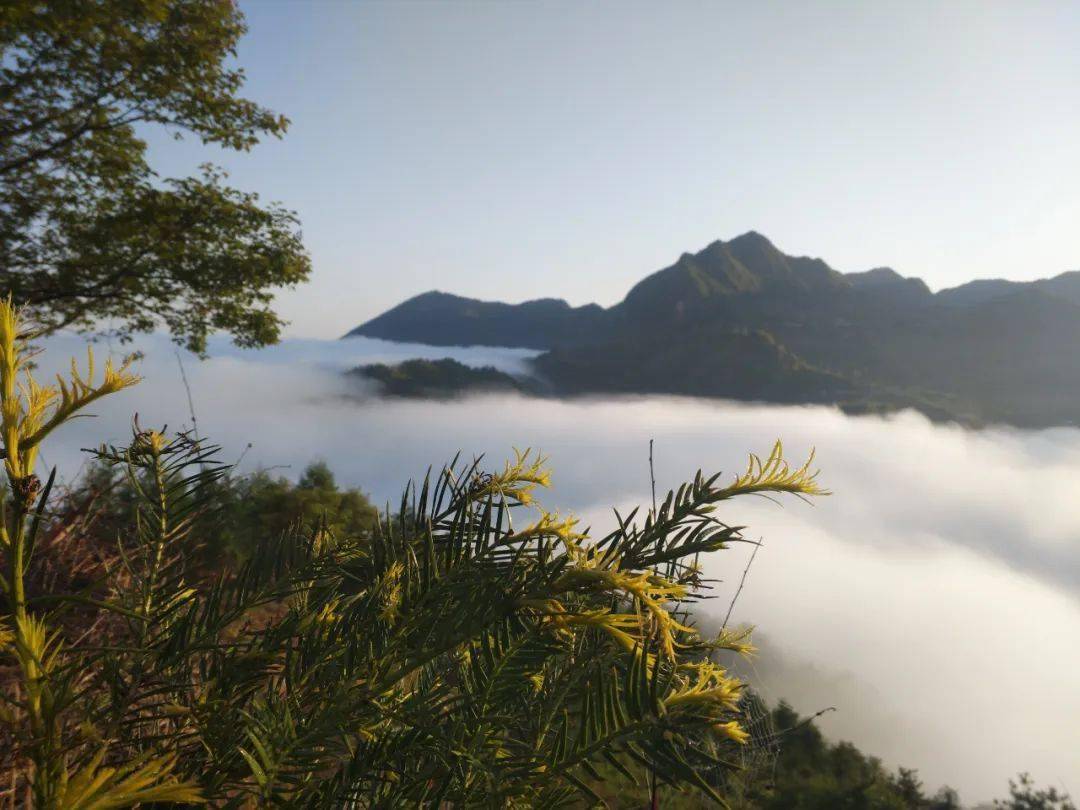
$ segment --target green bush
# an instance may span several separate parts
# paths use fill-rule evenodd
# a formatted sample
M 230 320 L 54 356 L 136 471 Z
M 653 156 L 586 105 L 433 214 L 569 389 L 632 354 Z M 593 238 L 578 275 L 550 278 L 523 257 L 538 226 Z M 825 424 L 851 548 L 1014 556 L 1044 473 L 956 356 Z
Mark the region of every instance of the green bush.
M 556 806 L 595 801 L 600 768 L 632 780 L 654 772 L 664 784 L 720 799 L 725 775 L 738 769 L 744 742 L 742 684 L 710 659 L 715 650 L 749 650 L 743 634 L 704 638 L 688 624 L 687 610 L 704 592 L 697 556 L 742 541 L 740 532 L 713 516 L 720 504 L 741 494 L 820 493 L 809 467 L 788 468 L 779 449 L 727 484 L 699 474 L 642 519 L 626 516 L 609 535 L 594 541 L 571 520 L 537 509 L 533 497 L 549 480 L 541 458 L 526 452 L 495 473 L 456 463 L 406 493 L 395 511 L 371 522 L 366 503 L 331 486 L 325 467 L 315 467 L 294 487 L 259 475 L 245 483 L 257 496 L 221 508 L 218 496 L 232 485 L 213 448 L 184 434 L 172 438 L 136 425 L 130 445 L 98 450 L 101 481 L 123 481 L 110 558 L 102 551 L 99 573 L 60 581 L 66 557 L 51 555 L 53 576 L 33 580 L 35 551 L 47 558 L 73 532 L 47 510 L 53 479 L 42 486 L 33 473 L 37 450 L 50 431 L 94 400 L 136 382 L 126 370 L 107 367 L 103 384 L 93 384 L 93 371 L 44 389 L 25 373 L 26 350 L 17 313 L 7 303 L 0 306 L 0 406 L 9 488 L 3 500 L 4 590 L 9 611 L 0 619 L 3 678 L 0 754 L 10 792 L 41 808 L 90 808 L 208 802 L 221 807 Z M 229 509 L 252 530 L 250 554 L 233 566 L 207 565 L 204 542 Z

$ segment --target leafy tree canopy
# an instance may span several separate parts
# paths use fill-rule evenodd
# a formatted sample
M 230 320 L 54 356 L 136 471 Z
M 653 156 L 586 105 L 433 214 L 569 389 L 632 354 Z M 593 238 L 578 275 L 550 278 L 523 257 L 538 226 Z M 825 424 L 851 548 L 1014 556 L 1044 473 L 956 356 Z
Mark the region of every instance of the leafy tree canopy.
M 197 540 L 184 551 L 194 561 L 212 569 L 229 565 L 231 561 L 247 560 L 266 538 L 277 538 L 289 532 L 313 533 L 321 530 L 337 536 L 353 537 L 371 532 L 378 520 L 378 512 L 359 489 L 339 487 L 332 472 L 324 462 L 314 462 L 306 467 L 296 484 L 262 469 L 246 475 L 227 474 L 207 482 L 202 496 L 208 506 L 191 518 L 191 532 Z M 82 550 L 92 550 L 97 558 L 107 557 L 109 547 L 135 523 L 141 494 L 153 486 L 154 481 L 133 481 L 110 463 L 94 462 L 54 508 L 54 519 L 66 528 L 70 543 Z M 63 556 L 74 557 L 79 553 L 65 547 Z
M 1067 792 L 1063 792 L 1054 787 L 1042 788 L 1037 787 L 1028 773 L 1021 773 L 1016 780 L 1009 780 L 1009 799 L 994 801 L 994 807 L 998 810 L 1076 810 L 1076 806 Z
M 283 321 L 270 309 L 273 289 L 305 281 L 310 269 L 293 212 L 261 203 L 256 195 L 227 186 L 223 171 L 207 164 L 198 176 L 162 179 L 150 167 L 141 133 L 153 125 L 231 150 L 249 150 L 264 135 L 282 136 L 288 120 L 238 95 L 244 79 L 243 71 L 228 64 L 245 29 L 242 16 L 231 0 L 125 0 L 103 3 L 92 0 L 16 0 L 0 6 L 0 287 L 27 305 L 45 332 L 65 328 L 108 330 L 122 338 L 163 325 L 188 348 L 204 353 L 209 333 L 227 330 L 241 346 L 263 345 L 278 340 Z

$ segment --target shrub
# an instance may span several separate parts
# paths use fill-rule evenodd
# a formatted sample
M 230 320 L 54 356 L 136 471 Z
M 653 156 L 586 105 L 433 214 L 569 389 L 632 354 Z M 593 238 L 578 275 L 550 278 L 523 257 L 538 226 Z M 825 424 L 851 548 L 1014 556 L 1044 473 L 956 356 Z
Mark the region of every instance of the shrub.
M 638 522 L 632 513 L 595 541 L 572 520 L 535 508 L 534 495 L 549 482 L 542 458 L 526 451 L 495 473 L 456 463 L 404 494 L 399 507 L 367 528 L 321 522 L 263 536 L 247 559 L 233 567 L 200 567 L 197 532 L 227 471 L 213 448 L 185 434 L 170 437 L 136 426 L 129 446 L 100 448 L 96 458 L 131 489 L 130 517 L 115 540 L 115 556 L 92 585 L 69 578 L 61 592 L 26 592 L 34 551 L 48 527 L 46 507 L 54 477 L 41 487 L 33 472 L 36 450 L 49 432 L 92 401 L 136 382 L 126 369 L 107 367 L 101 384 L 77 373 L 47 389 L 24 376 L 26 354 L 17 314 L 10 304 L 0 304 L 0 396 L 9 488 L 3 503 L 4 590 L 9 608 L 0 625 L 4 696 L 0 761 L 11 775 L 11 791 L 44 808 L 99 808 L 158 803 L 309 807 L 441 806 L 560 806 L 593 796 L 599 767 L 631 779 L 651 770 L 665 783 L 720 799 L 717 789 L 746 741 L 740 705 L 743 685 L 709 658 L 715 650 L 750 650 L 743 633 L 704 638 L 687 622 L 687 609 L 706 594 L 697 556 L 743 541 L 739 531 L 713 515 L 719 504 L 742 494 L 820 494 L 810 467 L 789 468 L 779 449 L 727 484 L 699 474 Z M 83 616 L 78 632 L 64 622 L 75 610 Z

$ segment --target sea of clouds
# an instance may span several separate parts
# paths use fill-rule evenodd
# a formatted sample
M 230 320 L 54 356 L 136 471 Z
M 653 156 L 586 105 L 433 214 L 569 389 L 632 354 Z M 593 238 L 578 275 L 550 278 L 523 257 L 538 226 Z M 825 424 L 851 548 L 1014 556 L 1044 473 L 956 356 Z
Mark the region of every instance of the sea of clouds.
M 833 739 L 849 739 L 892 766 L 917 767 L 926 785 L 952 784 L 969 803 L 1004 794 L 1008 776 L 1027 769 L 1039 782 L 1080 789 L 1080 430 L 969 430 L 932 424 L 918 414 L 852 418 L 824 407 L 784 407 L 656 397 L 553 401 L 501 395 L 442 402 L 387 400 L 342 371 L 361 363 L 444 356 L 519 373 L 530 352 L 495 349 L 417 347 L 359 338 L 340 341 L 291 341 L 271 349 L 246 353 L 215 342 L 212 359 L 200 361 L 156 337 L 140 341 L 142 384 L 98 405 L 96 418 L 67 425 L 45 449 L 44 460 L 69 477 L 80 467 L 81 448 L 129 438 L 131 414 L 138 412 L 143 425 L 189 426 L 192 419 L 179 365 L 183 361 L 200 433 L 223 445 L 225 457 L 295 476 L 314 458 L 328 461 L 342 483 L 361 487 L 378 502 L 394 501 L 405 483 L 462 451 L 497 466 L 518 447 L 540 448 L 550 458 L 556 484 L 544 504 L 577 514 L 600 531 L 611 525 L 611 507 L 624 511 L 649 499 L 648 441 L 655 439 L 655 469 L 660 489 L 676 486 L 697 471 L 741 471 L 748 451 L 767 453 L 776 437 L 783 439 L 788 457 L 800 463 L 814 447 L 822 481 L 834 494 L 810 504 L 746 499 L 725 504 L 721 517 L 763 540 L 732 619 L 755 624 L 766 642 L 753 667 L 755 684 L 769 700 L 788 699 L 804 714 L 835 706 L 819 723 Z M 706 573 L 721 580 L 709 610 L 725 614 L 751 548 L 742 546 L 710 556 Z M 38 364 L 46 372 L 83 344 L 75 337 L 53 339 Z

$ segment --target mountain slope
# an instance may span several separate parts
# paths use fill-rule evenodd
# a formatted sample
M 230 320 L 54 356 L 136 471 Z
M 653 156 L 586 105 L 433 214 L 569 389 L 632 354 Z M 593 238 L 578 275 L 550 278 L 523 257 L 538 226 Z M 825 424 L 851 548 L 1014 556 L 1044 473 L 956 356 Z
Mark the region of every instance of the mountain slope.
M 362 336 L 435 345 L 482 345 L 544 349 L 559 345 L 571 345 L 587 340 L 590 332 L 600 327 L 605 319 L 605 311 L 596 304 L 575 308 L 560 299 L 541 299 L 514 305 L 466 298 L 436 291 L 432 291 L 414 297 L 350 331 L 345 337 Z
M 761 234 L 750 232 L 729 241 L 717 241 L 642 279 L 620 303 L 606 310 L 594 305 L 575 308 L 552 298 L 513 305 L 428 293 L 409 300 L 349 333 L 437 344 L 486 344 L 549 350 L 533 364 L 547 387 L 565 393 L 606 392 L 674 393 L 786 402 L 834 402 L 857 410 L 911 406 L 938 418 L 1044 425 L 1080 423 L 1080 270 L 1028 283 L 995 280 L 978 281 L 933 294 L 919 278 L 905 278 L 888 267 L 843 275 L 820 259 L 786 255 Z
M 613 308 L 619 319 L 627 323 L 652 318 L 664 323 L 686 321 L 710 310 L 728 308 L 735 298 L 831 294 L 851 287 L 843 276 L 818 259 L 785 256 L 763 236 L 755 232 L 749 232 L 728 242 L 716 241 L 696 254 L 684 253 L 676 263 L 645 278 L 631 289 L 623 301 Z
M 751 399 L 779 402 L 834 402 L 852 395 L 852 387 L 843 377 L 814 368 L 782 346 L 766 331 L 726 330 L 716 325 L 700 324 L 681 335 L 672 334 L 660 339 L 645 337 L 582 347 L 555 349 L 536 358 L 535 367 L 544 377 L 556 381 L 563 393 L 632 393 L 646 391 L 666 394 Z
M 1035 290 L 1051 297 L 1059 298 L 1080 306 L 1080 271 L 1069 271 L 1054 277 L 1028 282 L 1019 282 L 1001 279 L 984 279 L 972 281 L 960 286 L 940 291 L 935 297 L 938 303 L 954 306 L 970 306 L 984 303 L 1010 295 Z

